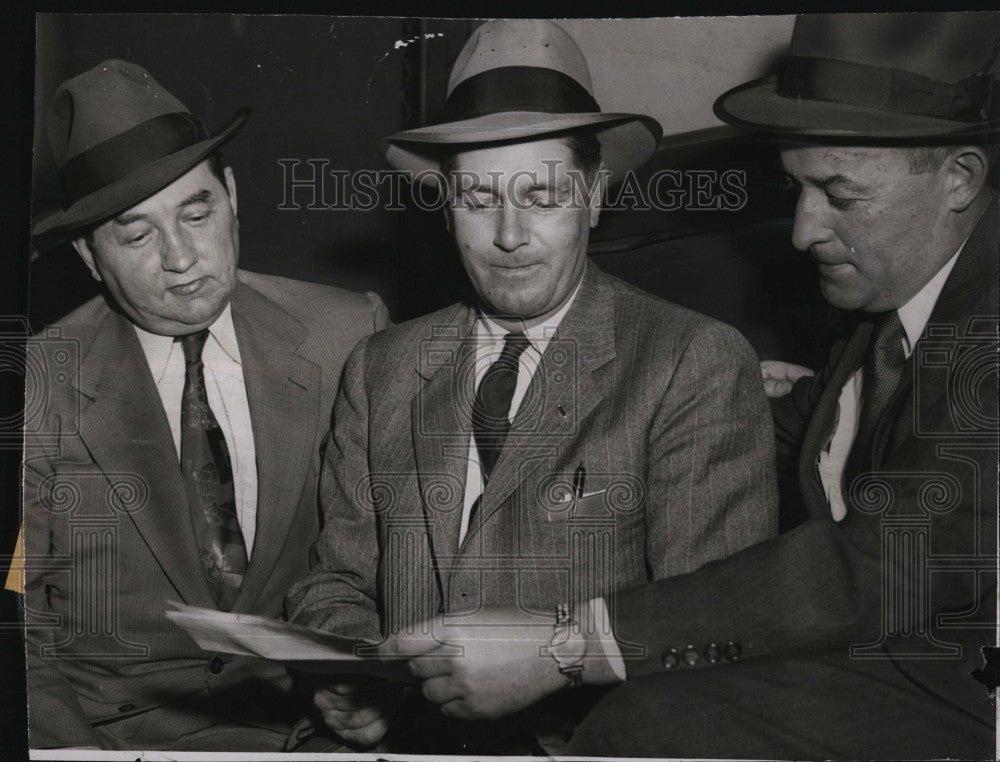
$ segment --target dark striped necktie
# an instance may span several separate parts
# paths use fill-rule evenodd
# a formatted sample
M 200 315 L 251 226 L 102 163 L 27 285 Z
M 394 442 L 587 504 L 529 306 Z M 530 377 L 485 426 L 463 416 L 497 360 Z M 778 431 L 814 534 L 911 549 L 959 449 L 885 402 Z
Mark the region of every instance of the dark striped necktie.
M 524 332 L 511 332 L 505 337 L 502 351 L 499 357 L 486 371 L 477 389 L 472 412 L 473 430 L 483 474 L 484 481 L 488 480 L 495 466 L 510 428 L 509 416 L 519 370 L 519 357 L 530 344 Z
M 236 509 L 233 475 L 229 451 L 222 431 L 208 403 L 201 352 L 210 333 L 205 330 L 181 338 L 186 368 L 181 411 L 181 468 L 205 578 L 219 610 L 230 611 L 234 603 L 248 565 L 248 556 Z
M 890 402 L 901 379 L 906 359 L 902 342 L 906 334 L 897 311 L 893 310 L 879 316 L 874 323 L 863 371 L 863 391 L 864 397 L 858 429 L 844 469 L 843 484 L 845 496 L 849 494 L 850 486 L 857 477 L 878 467 L 873 458 L 873 442 L 876 431 L 887 413 Z

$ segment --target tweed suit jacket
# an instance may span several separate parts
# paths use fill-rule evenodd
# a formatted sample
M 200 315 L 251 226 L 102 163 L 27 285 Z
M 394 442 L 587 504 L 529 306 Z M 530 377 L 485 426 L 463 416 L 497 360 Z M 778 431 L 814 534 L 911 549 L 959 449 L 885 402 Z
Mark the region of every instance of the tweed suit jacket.
M 204 653 L 163 615 L 168 601 L 214 608 L 202 571 L 174 444 L 159 395 L 132 324 L 98 296 L 28 343 L 29 360 L 40 372 L 28 373 L 23 504 L 26 557 L 26 620 L 30 745 L 33 749 L 87 744 L 108 748 L 165 748 L 181 740 L 197 749 L 199 736 L 227 723 L 278 729 L 288 711 L 290 680 L 282 668 L 249 659 Z M 256 542 L 234 611 L 278 617 L 289 585 L 307 572 L 307 549 L 318 534 L 317 483 L 320 455 L 344 361 L 357 341 L 385 324 L 386 314 L 379 297 L 241 271 L 232 300 L 233 321 L 240 349 L 254 437 L 258 474 Z
M 618 588 L 689 571 L 773 535 L 776 530 L 773 438 L 756 360 L 746 341 L 733 329 L 654 297 L 603 273 L 590 261 L 575 300 L 548 345 L 519 410 L 464 542 L 459 542 L 474 392 L 475 309 L 463 303 L 384 331 L 359 344 L 348 363 L 336 408 L 336 425 L 323 467 L 320 490 L 326 524 L 313 550 L 313 573 L 290 591 L 289 610 L 293 620 L 360 637 L 403 631 L 439 612 L 460 613 L 484 606 L 517 605 L 550 624 L 555 603 L 611 594 Z M 585 500 L 569 501 L 573 473 L 582 464 L 586 471 Z
M 780 467 L 796 471 L 806 517 L 802 523 L 776 538 L 687 575 L 624 591 L 617 597 L 614 628 L 618 640 L 642 645 L 645 657 L 626 662 L 630 678 L 661 672 L 663 654 L 671 649 L 733 643 L 743 660 L 760 656 L 838 650 L 863 665 L 866 658 L 889 658 L 923 690 L 993 724 L 994 707 L 970 672 L 983 664 L 980 647 L 994 643 L 996 623 L 997 521 L 997 335 L 1000 215 L 994 198 L 967 240 L 907 364 L 892 402 L 874 437 L 874 469 L 846 489 L 847 518 L 835 523 L 819 477 L 817 459 L 836 429 L 840 389 L 865 358 L 872 323 L 862 323 L 849 340 L 833 347 L 829 364 L 813 378 L 799 379 L 791 394 L 773 405 Z M 719 669 L 702 659 L 691 668 Z

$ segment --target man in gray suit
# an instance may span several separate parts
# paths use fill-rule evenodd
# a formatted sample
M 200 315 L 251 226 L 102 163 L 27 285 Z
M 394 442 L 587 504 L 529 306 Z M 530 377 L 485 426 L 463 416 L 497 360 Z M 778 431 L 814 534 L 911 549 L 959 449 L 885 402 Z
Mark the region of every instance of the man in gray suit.
M 33 749 L 64 748 L 276 751 L 285 747 L 296 713 L 291 677 L 279 665 L 202 651 L 164 616 L 168 601 L 277 618 L 288 586 L 307 572 L 305 552 L 318 533 L 317 486 L 320 450 L 345 359 L 356 341 L 385 325 L 385 311 L 378 297 L 240 271 L 236 181 L 216 150 L 246 121 L 243 112 L 214 136 L 141 67 L 122 61 L 108 61 L 59 85 L 47 117 L 48 135 L 68 204 L 35 224 L 33 233 L 66 235 L 105 291 L 29 342 L 30 367 L 45 369 L 27 378 L 24 481 L 25 576 L 30 745 Z
M 384 144 L 391 164 L 414 173 L 444 169 L 449 175 L 448 225 L 477 297 L 380 333 L 360 343 L 348 362 L 322 478 L 321 497 L 326 517 L 310 576 L 289 593 L 292 620 L 351 636 L 382 638 L 394 653 L 434 656 L 412 662 L 426 698 L 452 718 L 494 718 L 507 713 L 506 696 L 491 706 L 470 706 L 460 685 L 489 684 L 493 656 L 534 644 L 501 639 L 452 659 L 447 641 L 488 622 L 476 613 L 491 606 L 539 632 L 556 630 L 552 655 L 544 657 L 558 686 L 579 683 L 582 664 L 573 644 L 560 639 L 574 625 L 561 603 L 609 596 L 622 587 L 687 572 L 775 534 L 773 442 L 758 366 L 748 345 L 735 330 L 665 302 L 601 272 L 587 257 L 588 232 L 598 223 L 603 186 L 648 159 L 661 131 L 648 116 L 601 113 L 592 97 L 587 65 L 572 38 L 550 21 L 489 22 L 476 31 L 454 66 L 445 123 L 393 135 Z M 372 746 L 388 731 L 387 713 L 359 685 L 342 683 L 318 689 L 315 699 L 328 725 L 347 741 Z M 608 632 L 604 603 L 574 613 L 585 628 Z M 537 676 L 516 700 L 524 707 L 540 697 L 551 676 L 533 664 Z M 445 751 L 448 745 L 427 748 L 411 736 L 391 749 Z M 509 751 L 493 738 L 465 751 Z

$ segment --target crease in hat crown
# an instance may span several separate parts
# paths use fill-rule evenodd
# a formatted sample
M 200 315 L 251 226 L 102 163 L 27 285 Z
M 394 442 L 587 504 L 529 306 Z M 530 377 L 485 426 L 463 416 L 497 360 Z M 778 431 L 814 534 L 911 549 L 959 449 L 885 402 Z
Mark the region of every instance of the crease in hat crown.
M 558 71 L 572 78 L 593 96 L 593 88 L 589 68 L 581 50 L 570 34 L 553 22 L 545 20 L 498 20 L 488 22 L 477 28 L 458 56 L 450 75 L 447 90 L 449 96 L 458 84 L 473 76 L 497 68 L 509 66 L 534 67 Z
M 594 97 L 591 75 L 583 52 L 569 33 L 552 21 L 535 19 L 504 19 L 485 22 L 474 31 L 456 59 L 450 75 L 441 119 L 426 125 L 397 132 L 382 139 L 380 147 L 389 164 L 423 182 L 435 182 L 440 171 L 442 151 L 452 144 L 477 145 L 515 141 L 530 141 L 582 129 L 590 131 L 601 143 L 601 153 L 612 183 L 622 180 L 625 174 L 646 162 L 652 155 L 662 135 L 662 127 L 654 118 L 643 114 L 602 112 Z
M 80 152 L 87 150 L 139 124 L 161 115 L 172 113 L 191 114 L 176 97 L 160 86 L 147 70 L 140 66 L 124 61 L 111 59 L 66 81 L 58 88 L 52 99 L 47 120 L 47 133 L 55 164 L 59 168 Z M 108 108 L 108 102 L 114 102 L 114 110 Z
M 212 135 L 178 98 L 162 87 L 146 69 L 132 62 L 110 59 L 59 84 L 46 111 L 46 133 L 66 202 L 61 209 L 37 216 L 32 228 L 32 235 L 67 233 L 113 216 L 158 192 L 203 160 L 247 122 L 249 108 L 240 109 L 230 122 Z

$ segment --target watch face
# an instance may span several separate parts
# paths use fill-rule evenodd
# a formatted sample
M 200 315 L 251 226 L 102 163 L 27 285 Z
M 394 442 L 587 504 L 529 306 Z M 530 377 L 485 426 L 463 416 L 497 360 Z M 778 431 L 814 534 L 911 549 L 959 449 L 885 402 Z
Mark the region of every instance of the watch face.
M 578 631 L 574 632 L 570 625 L 558 625 L 550 642 L 550 651 L 553 657 L 561 667 L 571 666 L 579 663 L 586 654 L 586 641 L 582 633 Z

